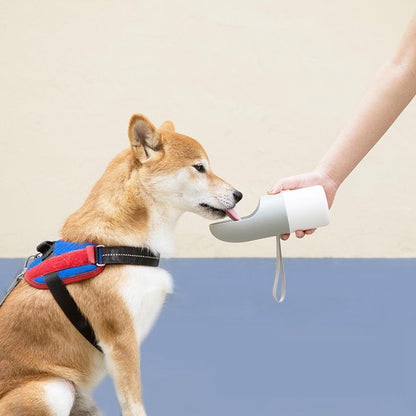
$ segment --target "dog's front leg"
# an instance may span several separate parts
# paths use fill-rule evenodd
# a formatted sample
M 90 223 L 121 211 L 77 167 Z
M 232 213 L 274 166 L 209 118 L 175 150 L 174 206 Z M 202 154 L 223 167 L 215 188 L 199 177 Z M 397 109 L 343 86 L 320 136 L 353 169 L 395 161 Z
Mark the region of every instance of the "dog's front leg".
M 118 398 L 122 411 L 122 416 L 147 416 L 143 405 L 142 398 L 140 378 L 140 369 L 139 350 L 135 335 L 133 328 L 124 328 L 124 332 L 120 334 L 109 344 L 103 345 L 108 369 L 113 379 Z
M 172 283 L 170 275 L 162 269 L 140 268 L 140 277 L 135 273 L 135 269 L 130 269 L 118 290 L 121 296 L 112 296 L 107 299 L 105 294 L 111 290 L 102 291 L 100 303 L 114 306 L 104 310 L 100 309 L 100 313 L 91 313 L 90 318 L 97 318 L 92 322 L 104 351 L 107 367 L 114 381 L 120 405 L 124 416 L 145 416 L 146 413 L 143 406 L 140 379 L 140 365 L 139 348 L 140 344 L 147 335 L 161 310 L 166 294 L 172 292 Z

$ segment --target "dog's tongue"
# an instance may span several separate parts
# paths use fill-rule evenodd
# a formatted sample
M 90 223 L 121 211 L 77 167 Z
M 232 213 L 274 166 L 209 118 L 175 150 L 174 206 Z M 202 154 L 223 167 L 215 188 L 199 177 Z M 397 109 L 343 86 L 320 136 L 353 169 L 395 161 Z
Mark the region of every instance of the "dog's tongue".
M 227 209 L 226 212 L 229 218 L 233 220 L 234 221 L 238 221 L 242 219 L 240 217 L 234 209 Z

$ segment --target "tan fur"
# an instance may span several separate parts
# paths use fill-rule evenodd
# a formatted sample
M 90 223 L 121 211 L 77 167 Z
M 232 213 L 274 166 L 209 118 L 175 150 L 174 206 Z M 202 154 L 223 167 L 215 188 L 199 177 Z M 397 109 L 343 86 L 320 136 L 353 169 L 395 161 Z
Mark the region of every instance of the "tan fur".
M 163 130 L 173 132 L 175 131 L 175 127 L 173 122 L 169 120 L 167 121 L 166 121 L 160 126 L 160 130 Z
M 53 412 L 52 412 L 42 399 L 44 393 L 43 388 L 44 384 L 51 379 L 46 378 L 41 381 L 28 381 L 20 385 L 3 397 L 0 403 L 0 413 L 2 416 L 25 415 L 34 415 L 55 416 Z
M 142 405 L 139 366 L 139 350 L 133 318 L 117 288 L 126 282 L 126 266 L 108 266 L 98 277 L 67 286 L 81 310 L 92 324 L 100 343 L 104 347 L 105 355 L 101 354 L 85 340 L 69 322 L 57 305 L 48 291 L 35 289 L 23 281 L 18 285 L 0 309 L 0 415 L 51 415 L 50 411 L 42 401 L 42 383 L 55 378 L 67 380 L 79 389 L 91 389 L 100 379 L 106 364 L 112 363 L 112 373 L 124 415 L 145 415 Z M 206 153 L 197 141 L 189 137 L 176 133 L 172 122 L 165 122 L 158 131 L 143 115 L 133 115 L 128 128 L 131 147 L 118 155 L 112 160 L 80 209 L 68 218 L 62 229 L 62 239 L 75 242 L 88 242 L 107 245 L 150 245 L 151 226 L 150 213 L 159 202 L 152 190 L 155 179 L 170 175 L 201 160 L 208 160 Z M 210 188 L 226 184 L 209 170 L 206 174 Z M 154 295 L 162 298 L 167 294 L 163 291 Z

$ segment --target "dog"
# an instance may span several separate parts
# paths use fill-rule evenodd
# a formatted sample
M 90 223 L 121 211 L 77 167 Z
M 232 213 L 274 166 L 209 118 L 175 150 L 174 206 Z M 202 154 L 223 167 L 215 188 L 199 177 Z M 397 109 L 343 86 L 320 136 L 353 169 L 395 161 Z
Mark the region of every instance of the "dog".
M 24 280 L 17 285 L 0 309 L 0 416 L 94 416 L 100 414 L 91 397 L 92 390 L 107 373 L 112 377 L 123 416 L 145 416 L 140 383 L 139 348 L 158 316 L 167 295 L 173 292 L 173 282 L 168 272 L 160 268 L 130 265 L 108 265 L 99 276 L 66 286 L 94 330 L 103 353 L 94 348 L 71 324 L 48 291 L 35 289 Z M 234 206 L 243 197 L 240 192 L 212 172 L 207 155 L 202 146 L 193 138 L 177 133 L 171 121 L 165 121 L 158 130 L 144 115 L 136 114 L 131 117 L 128 129 L 130 147 L 119 154 L 112 160 L 82 206 L 66 220 L 60 234 L 63 240 L 78 243 L 88 242 L 103 245 L 142 246 L 162 255 L 172 255 L 174 227 L 182 213 L 189 211 L 210 219 L 218 219 L 228 215 L 235 220 Z

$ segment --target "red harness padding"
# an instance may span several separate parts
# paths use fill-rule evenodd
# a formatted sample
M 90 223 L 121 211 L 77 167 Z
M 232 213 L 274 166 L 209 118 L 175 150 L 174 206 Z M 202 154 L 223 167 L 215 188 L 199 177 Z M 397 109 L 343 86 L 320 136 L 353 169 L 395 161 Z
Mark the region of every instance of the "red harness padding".
M 64 284 L 68 284 L 88 279 L 96 276 L 104 270 L 105 265 L 97 265 L 95 257 L 95 245 L 88 245 L 84 248 L 71 251 L 45 259 L 44 261 L 39 260 L 32 263 L 31 267 L 27 270 L 24 276 L 25 280 L 32 286 L 39 289 L 48 289 L 44 276 L 50 273 L 58 272 Z M 88 269 L 88 271 L 83 271 L 83 269 Z

